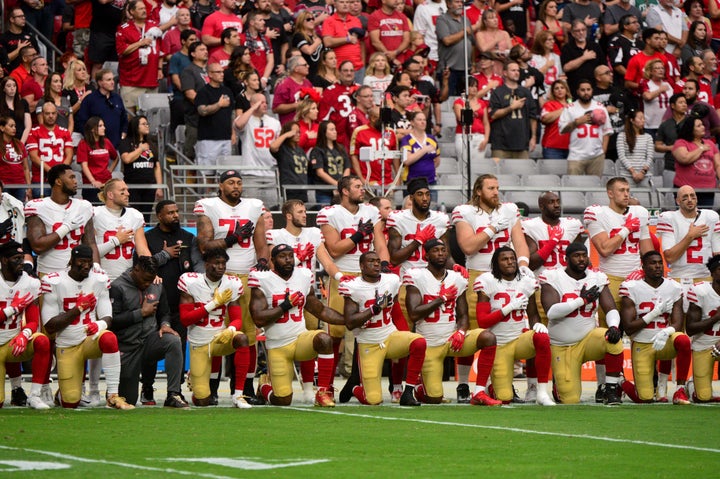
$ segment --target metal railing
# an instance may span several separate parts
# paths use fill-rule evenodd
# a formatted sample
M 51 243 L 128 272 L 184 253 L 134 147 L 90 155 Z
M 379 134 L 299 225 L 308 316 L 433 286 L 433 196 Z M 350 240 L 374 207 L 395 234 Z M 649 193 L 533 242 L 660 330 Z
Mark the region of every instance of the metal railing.
M 40 42 L 41 46 L 46 49 L 44 55 L 48 62 L 52 67 L 52 71 L 58 71 L 57 59 L 63 55 L 63 52 L 56 46 L 46 37 L 33 25 L 29 22 L 26 22 L 26 24 L 36 36 Z M 48 58 L 48 51 L 50 55 Z

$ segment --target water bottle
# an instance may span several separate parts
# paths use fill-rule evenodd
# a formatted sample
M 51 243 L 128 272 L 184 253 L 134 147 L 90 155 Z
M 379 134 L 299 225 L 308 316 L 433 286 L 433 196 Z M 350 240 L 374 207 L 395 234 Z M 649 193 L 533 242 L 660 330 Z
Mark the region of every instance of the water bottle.
M 596 41 L 599 40 L 599 25 L 598 23 L 594 23 L 591 28 L 591 38 L 594 38 Z

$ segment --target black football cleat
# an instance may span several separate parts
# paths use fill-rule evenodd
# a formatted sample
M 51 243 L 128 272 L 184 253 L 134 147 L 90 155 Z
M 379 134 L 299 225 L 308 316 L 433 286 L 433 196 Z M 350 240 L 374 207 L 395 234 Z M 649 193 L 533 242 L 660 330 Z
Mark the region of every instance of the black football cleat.
M 12 389 L 11 394 L 11 400 L 10 404 L 14 406 L 25 407 L 27 404 L 27 396 L 22 386 L 17 388 Z
M 618 405 L 622 403 L 622 387 L 618 384 L 611 384 L 609 383 L 605 385 L 604 398 L 603 404 L 608 405 Z
M 462 404 L 469 404 L 471 397 L 469 385 L 464 383 L 458 385 L 456 389 L 457 395 L 457 403 Z
M 399 404 L 402 406 L 410 406 L 414 407 L 417 406 L 421 406 L 421 403 L 415 398 L 414 391 L 414 387 L 410 386 L 406 386 L 404 391 L 400 399 Z
M 181 394 L 177 393 L 169 393 L 165 401 L 163 406 L 166 408 L 187 409 L 191 407 L 189 405 Z
M 595 402 L 599 404 L 601 404 L 605 403 L 605 396 L 606 384 L 602 384 L 597 387 L 595 395 Z

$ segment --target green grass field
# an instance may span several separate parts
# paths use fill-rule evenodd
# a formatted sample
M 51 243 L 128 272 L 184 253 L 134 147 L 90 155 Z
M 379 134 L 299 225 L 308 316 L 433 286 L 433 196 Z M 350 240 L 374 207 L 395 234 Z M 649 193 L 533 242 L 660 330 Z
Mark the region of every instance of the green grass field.
M 386 405 L 378 407 L 340 406 L 331 410 L 302 406 L 290 408 L 259 407 L 249 410 L 222 408 L 182 410 L 164 410 L 158 407 L 125 412 L 104 409 L 65 411 L 58 409 L 40 412 L 22 408 L 6 408 L 0 412 L 0 470 L 3 478 L 207 478 L 316 477 L 381 478 L 397 477 L 420 478 L 473 477 L 509 478 L 712 477 L 720 465 L 720 411 L 717 406 L 625 405 L 611 408 L 587 405 L 546 408 L 527 406 L 492 408 L 450 405 L 413 408 Z M 39 467 L 65 467 L 57 470 L 16 470 L 34 463 Z

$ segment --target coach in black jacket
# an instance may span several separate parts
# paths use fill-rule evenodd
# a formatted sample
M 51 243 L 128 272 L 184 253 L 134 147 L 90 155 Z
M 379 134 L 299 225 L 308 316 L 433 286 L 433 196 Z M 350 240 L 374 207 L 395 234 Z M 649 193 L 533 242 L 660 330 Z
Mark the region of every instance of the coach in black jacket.
M 146 405 L 154 405 L 152 385 L 154 380 L 158 360 L 165 358 L 168 394 L 164 405 L 168 407 L 187 408 L 188 404 L 181 395 L 181 379 L 183 368 L 183 357 L 179 334 L 170 327 L 170 312 L 162 284 L 153 284 L 159 270 L 156 260 L 151 257 L 144 256 L 138 258 L 134 266 L 111 283 L 110 295 L 113 311 L 112 331 L 116 334 L 121 355 L 121 368 L 119 394 L 125 398 L 129 404 L 136 404 L 138 399 L 138 387 L 141 371 L 143 379 L 143 400 Z

